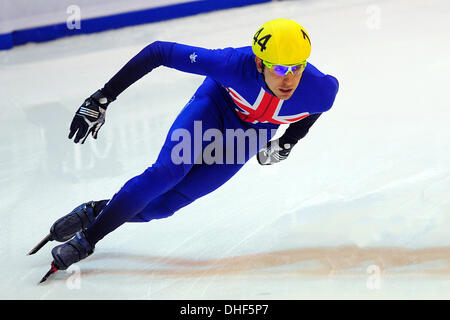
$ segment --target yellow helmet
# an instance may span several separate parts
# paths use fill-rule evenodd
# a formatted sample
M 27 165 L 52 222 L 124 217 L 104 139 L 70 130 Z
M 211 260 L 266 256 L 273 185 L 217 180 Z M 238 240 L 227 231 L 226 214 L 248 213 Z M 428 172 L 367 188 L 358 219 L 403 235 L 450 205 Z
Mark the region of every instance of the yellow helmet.
M 253 38 L 252 50 L 255 55 L 261 59 L 272 64 L 289 65 L 295 65 L 304 61 L 309 57 L 311 50 L 311 45 L 309 36 L 303 27 L 294 20 L 286 19 L 274 19 L 266 22 L 258 29 Z

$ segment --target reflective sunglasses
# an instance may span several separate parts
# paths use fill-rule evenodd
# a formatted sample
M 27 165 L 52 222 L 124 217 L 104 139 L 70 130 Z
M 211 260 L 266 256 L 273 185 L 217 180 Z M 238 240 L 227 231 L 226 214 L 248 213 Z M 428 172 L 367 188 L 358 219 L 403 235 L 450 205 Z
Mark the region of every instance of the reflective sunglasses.
M 307 62 L 305 61 L 297 65 L 290 66 L 280 65 L 271 64 L 271 63 L 264 61 L 262 61 L 264 65 L 268 67 L 272 72 L 279 76 L 285 76 L 290 72 L 294 75 L 296 75 L 306 68 Z

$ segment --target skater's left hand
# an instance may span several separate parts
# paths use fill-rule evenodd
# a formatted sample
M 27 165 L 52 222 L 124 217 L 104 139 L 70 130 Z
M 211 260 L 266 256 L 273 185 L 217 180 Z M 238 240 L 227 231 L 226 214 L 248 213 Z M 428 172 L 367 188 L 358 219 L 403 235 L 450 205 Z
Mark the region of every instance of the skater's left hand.
M 88 135 L 92 133 L 93 138 L 97 139 L 98 132 L 105 121 L 105 115 L 107 107 L 113 100 L 108 98 L 100 89 L 93 94 L 88 98 L 84 102 L 75 114 L 70 127 L 70 132 L 68 138 L 71 139 L 75 134 L 74 142 L 77 143 L 81 140 L 82 145 L 84 143 Z
M 270 165 L 281 161 L 286 159 L 291 152 L 292 148 L 295 144 L 283 142 L 282 138 L 271 141 L 269 141 L 266 146 L 259 151 L 257 155 L 257 159 L 260 165 Z

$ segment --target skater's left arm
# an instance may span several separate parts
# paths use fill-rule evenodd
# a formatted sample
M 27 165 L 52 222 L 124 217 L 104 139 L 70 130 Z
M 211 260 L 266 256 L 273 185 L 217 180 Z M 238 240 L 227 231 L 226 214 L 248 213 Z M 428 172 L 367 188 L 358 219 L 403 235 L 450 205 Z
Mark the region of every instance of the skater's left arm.
M 318 114 L 313 114 L 301 120 L 291 124 L 289 126 L 284 133 L 280 138 L 269 142 L 263 149 L 261 149 L 257 155 L 258 162 L 262 165 L 270 165 L 286 159 L 294 146 L 298 141 L 306 136 L 312 126 L 322 113 L 316 113 Z
M 287 144 L 295 145 L 298 141 L 306 136 L 312 126 L 320 116 L 323 113 L 316 113 L 318 114 L 313 114 L 301 120 L 291 124 L 289 126 L 284 133 L 280 138 L 280 143 L 284 144 L 289 143 Z

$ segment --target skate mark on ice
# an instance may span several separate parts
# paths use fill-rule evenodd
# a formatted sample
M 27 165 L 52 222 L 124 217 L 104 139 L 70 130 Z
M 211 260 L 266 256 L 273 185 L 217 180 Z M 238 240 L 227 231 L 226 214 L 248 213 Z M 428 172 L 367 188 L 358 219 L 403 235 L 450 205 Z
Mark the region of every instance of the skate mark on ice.
M 450 247 L 439 247 L 416 249 L 393 247 L 383 247 L 361 248 L 354 246 L 343 246 L 339 247 L 329 247 L 303 248 L 246 255 L 217 259 L 201 260 L 170 257 L 163 258 L 156 256 L 151 256 L 127 254 L 99 254 L 90 258 L 89 261 L 97 260 L 99 268 L 102 260 L 109 259 L 128 260 L 127 265 L 132 265 L 132 268 L 106 268 L 102 269 L 82 268 L 82 276 L 105 275 L 135 275 L 167 278 L 190 277 L 213 277 L 219 275 L 270 275 L 291 274 L 324 276 L 366 274 L 366 268 L 370 265 L 378 265 L 383 275 L 408 274 L 421 274 L 445 276 L 450 276 Z M 150 265 L 139 268 L 135 267 L 136 263 Z M 114 265 L 112 262 L 107 265 Z

